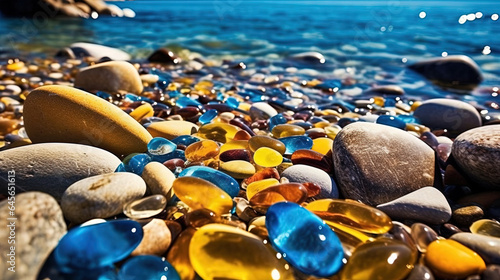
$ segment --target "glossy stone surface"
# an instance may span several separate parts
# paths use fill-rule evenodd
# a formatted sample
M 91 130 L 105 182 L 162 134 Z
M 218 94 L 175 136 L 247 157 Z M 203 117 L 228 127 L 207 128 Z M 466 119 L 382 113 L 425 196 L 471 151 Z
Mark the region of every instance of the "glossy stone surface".
M 431 270 L 429 268 L 422 264 L 416 264 L 409 275 L 407 276 L 406 280 L 433 280 L 435 279 L 433 275 Z
M 268 178 L 260 180 L 251 183 L 247 186 L 246 193 L 248 200 L 249 200 L 257 193 L 265 189 L 279 184 L 279 181 L 275 178 Z
M 221 161 L 225 162 L 233 160 L 242 160 L 250 162 L 252 157 L 252 156 L 248 150 L 244 149 L 231 149 L 233 150 L 228 150 L 220 153 L 219 158 Z
M 193 236 L 196 231 L 194 228 L 187 228 L 179 234 L 175 241 L 172 245 L 168 253 L 167 258 L 168 262 L 172 264 L 180 276 L 184 280 L 191 280 L 195 279 L 195 273 L 194 269 L 191 264 L 189 257 L 189 247 L 191 240 Z
M 320 169 L 310 166 L 301 164 L 297 164 L 289 167 L 281 173 L 282 177 L 287 178 L 290 182 L 305 183 L 314 183 L 321 188 L 320 193 L 315 197 L 319 199 L 324 198 L 339 198 L 339 193 L 337 187 L 333 179 L 324 171 Z
M 346 201 L 338 199 L 322 199 L 311 202 L 305 207 L 324 220 L 328 224 L 339 224 L 351 227 L 357 230 L 368 233 L 381 234 L 388 232 L 392 226 L 392 221 L 385 213 L 375 208 L 359 203 Z
M 317 138 L 313 140 L 313 144 L 311 148 L 312 150 L 322 154 L 325 155 L 332 150 L 333 146 L 333 139 L 324 137 L 320 137 L 322 138 Z
M 449 240 L 437 240 L 429 244 L 424 260 L 426 265 L 433 271 L 436 276 L 449 279 L 464 278 L 471 275 L 479 274 L 487 268 L 484 262 L 478 254 L 456 241 L 447 239 Z
M 281 124 L 274 126 L 271 131 L 273 136 L 276 138 L 280 138 L 292 136 L 296 136 L 303 135 L 305 134 L 305 130 L 301 127 L 296 125 L 290 124 Z
M 203 114 L 199 117 L 198 121 L 203 125 L 211 122 L 218 114 L 217 110 L 213 109 L 209 109 L 211 110 L 208 110 Z
M 155 122 L 151 124 L 147 127 L 147 131 L 154 137 L 162 137 L 171 140 L 181 136 L 190 135 L 197 132 L 199 128 L 197 125 L 187 121 L 175 120 L 170 121 L 165 121 Z M 173 142 L 177 144 L 179 143 Z
M 82 269 L 92 269 L 110 265 L 127 257 L 139 244 L 143 237 L 143 230 L 139 223 L 129 220 L 115 220 L 109 222 L 74 228 L 67 233 L 60 241 L 58 245 L 54 250 L 54 257 L 61 270 Z
M 333 164 L 332 159 L 316 151 L 304 149 L 301 149 L 294 152 L 291 156 L 291 160 L 294 165 L 299 164 L 307 165 L 313 167 L 318 168 L 330 174 L 333 172 Z
M 302 149 L 311 149 L 313 145 L 313 141 L 310 137 L 302 135 L 298 135 L 300 136 L 291 136 L 278 139 L 284 144 L 286 148 L 285 153 L 286 155 L 292 154 L 296 151 Z
M 219 187 L 219 188 L 223 190 L 232 197 L 237 196 L 240 189 L 238 182 L 230 176 L 222 172 L 212 168 L 203 166 L 192 166 L 183 170 L 177 177 L 181 177 L 190 176 L 200 178 L 208 181 Z
M 146 103 L 142 105 L 133 110 L 129 115 L 135 119 L 136 121 L 140 121 L 144 118 L 148 118 L 153 116 L 154 114 L 154 110 L 151 104 L 147 103 Z
M 240 160 L 233 160 L 231 161 L 225 162 L 220 164 L 220 170 L 232 177 L 236 179 L 245 179 L 255 174 L 256 170 L 254 166 L 250 163 L 246 161 Z
M 406 124 L 404 121 L 397 117 L 388 115 L 382 115 L 377 118 L 376 123 L 390 126 L 400 129 L 404 130 L 406 128 Z
M 470 227 L 474 222 L 483 218 L 484 216 L 484 212 L 482 208 L 476 205 L 468 205 L 460 207 L 459 207 L 453 210 L 452 215 L 452 219 L 453 223 L 460 227 Z
M 129 172 L 131 172 L 138 175 L 142 175 L 144 169 L 147 164 L 151 162 L 151 158 L 148 154 L 144 154 L 140 153 L 142 154 L 137 154 L 133 156 L 125 162 L 125 169 Z
M 294 203 L 286 202 L 280 202 L 269 207 L 266 216 L 266 227 L 269 233 L 270 240 L 274 248 L 283 255 L 285 259 L 291 263 L 293 267 L 306 274 L 310 274 L 319 277 L 328 277 L 338 272 L 343 265 L 342 260 L 344 255 L 341 243 L 335 233 L 319 218 L 306 209 Z
M 185 220 L 187 225 L 192 227 L 194 228 L 198 228 L 211 223 L 220 223 L 221 221 L 220 217 L 212 211 L 208 209 L 202 208 L 201 209 L 197 209 L 189 212 L 185 215 Z
M 236 126 L 224 123 L 210 123 L 205 125 L 201 126 L 198 132 L 198 135 L 206 139 L 213 140 L 218 142 L 225 143 L 233 139 L 235 135 L 240 129 Z
M 222 153 L 230 150 L 239 149 L 248 149 L 248 141 L 246 140 L 232 140 L 227 142 L 220 147 L 220 153 Z
M 204 140 L 202 141 L 196 142 L 190 145 L 186 148 L 185 153 L 186 159 L 193 162 L 197 162 L 209 159 L 216 157 L 219 153 L 220 149 L 218 145 L 215 141 L 209 140 Z
M 253 158 L 255 163 L 263 167 L 273 167 L 277 166 L 282 163 L 283 159 L 282 155 L 280 153 L 273 149 L 266 147 L 262 147 L 258 149 L 254 152 Z
M 157 279 L 172 280 L 181 280 L 180 276 L 172 265 L 167 261 L 163 258 L 155 256 L 147 255 L 143 255 L 134 257 L 126 261 L 119 271 L 119 280 Z
M 473 233 L 478 234 L 500 238 L 500 223 L 496 221 L 487 219 L 480 219 L 482 220 L 475 221 L 470 227 L 470 231 Z
M 244 280 L 261 279 L 294 279 L 292 271 L 287 263 L 276 257 L 276 252 L 264 244 L 260 238 L 250 233 L 230 226 L 218 224 L 209 224 L 199 229 L 192 238 L 189 247 L 189 256 L 192 264 L 195 270 L 200 277 L 206 280 L 225 279 L 240 279 Z
M 194 209 L 206 208 L 211 210 L 220 215 L 229 213 L 233 206 L 232 198 L 224 191 L 207 180 L 189 176 L 185 177 L 180 177 L 175 180 L 173 184 L 173 189 L 176 196 L 190 207 Z
M 438 235 L 437 234 L 433 229 L 426 225 L 421 223 L 414 223 L 411 227 L 411 235 L 416 244 L 419 251 L 423 253 L 425 253 L 427 250 L 428 245 L 432 242 L 438 239 Z
M 157 194 L 133 201 L 128 203 L 123 206 L 123 213 L 128 217 L 132 219 L 143 219 L 151 217 L 156 215 L 162 212 L 165 207 L 167 203 L 167 199 L 161 194 Z
M 285 145 L 280 141 L 276 139 L 266 136 L 254 136 L 248 141 L 249 149 L 253 152 L 262 147 L 266 147 L 271 148 L 277 151 L 281 154 L 285 153 L 286 149 Z
M 152 155 L 164 155 L 174 151 L 177 147 L 177 145 L 171 141 L 167 139 L 160 137 L 155 137 L 147 144 L 148 153 Z
M 345 280 L 377 279 L 381 280 L 388 279 L 404 279 L 410 272 L 413 265 L 416 261 L 418 255 L 402 242 L 385 238 L 381 238 L 374 241 L 363 244 L 356 248 L 341 273 L 340 279 Z
M 491 264 L 500 264 L 500 238 L 478 234 L 468 233 L 464 232 L 452 235 L 450 239 L 454 240 L 464 245 L 474 251 L 481 256 L 486 263 Z
M 264 212 L 268 209 L 267 208 L 276 203 L 282 201 L 287 201 L 299 204 L 299 205 L 307 199 L 308 195 L 307 190 L 302 184 L 296 183 L 286 183 L 272 186 L 260 191 L 251 197 L 250 201 L 249 201 L 253 208 L 259 211 Z

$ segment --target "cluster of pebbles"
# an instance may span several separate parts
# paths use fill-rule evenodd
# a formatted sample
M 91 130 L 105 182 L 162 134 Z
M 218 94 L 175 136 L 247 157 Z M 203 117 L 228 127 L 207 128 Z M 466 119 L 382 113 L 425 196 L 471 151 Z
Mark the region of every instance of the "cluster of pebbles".
M 7 254 L 12 250 L 7 229 L 0 232 L 0 272 L 3 279 L 212 279 L 500 279 L 500 113 L 493 97 L 482 104 L 447 98 L 424 98 L 407 95 L 399 85 L 357 86 L 357 80 L 344 68 L 327 75 L 313 69 L 322 69 L 326 59 L 319 53 L 301 53 L 278 67 L 265 62 L 215 61 L 159 49 L 146 60 L 132 60 L 126 52 L 99 45 L 76 42 L 52 58 L 25 60 L 13 57 L 0 66 L 0 220 L 16 217 L 14 259 Z M 420 62 L 410 67 L 439 86 L 453 91 L 472 91 L 483 79 L 477 65 L 468 57 L 453 56 Z M 497 97 L 498 87 L 480 88 L 483 96 Z M 15 273 L 7 269 L 15 264 Z

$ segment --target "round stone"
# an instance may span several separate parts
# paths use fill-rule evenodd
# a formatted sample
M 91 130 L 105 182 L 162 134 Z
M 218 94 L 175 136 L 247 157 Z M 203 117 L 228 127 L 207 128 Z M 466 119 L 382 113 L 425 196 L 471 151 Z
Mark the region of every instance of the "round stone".
M 281 176 L 288 179 L 290 182 L 303 183 L 313 183 L 321 188 L 320 192 L 315 198 L 338 198 L 339 196 L 338 190 L 336 185 L 332 178 L 324 171 L 318 168 L 306 165 L 300 164 L 295 164 L 286 169 L 282 172 Z
M 75 87 L 90 91 L 104 91 L 110 93 L 116 93 L 120 91 L 136 94 L 142 93 L 143 89 L 143 84 L 136 68 L 131 63 L 123 61 L 109 61 L 89 66 L 80 70 L 75 79 Z

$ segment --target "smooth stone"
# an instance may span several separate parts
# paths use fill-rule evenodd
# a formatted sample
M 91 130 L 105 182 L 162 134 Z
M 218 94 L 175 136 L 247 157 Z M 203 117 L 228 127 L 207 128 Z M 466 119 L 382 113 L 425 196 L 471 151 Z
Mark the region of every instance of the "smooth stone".
M 456 241 L 448 239 L 446 240 L 436 240 L 428 246 L 424 259 L 426 266 L 430 268 L 437 277 L 448 279 L 460 279 L 471 275 L 478 274 L 485 270 L 486 266 L 482 258 L 475 252 Z
M 325 58 L 321 53 L 317 52 L 304 52 L 302 53 L 296 54 L 291 56 L 292 59 L 295 60 L 313 64 L 322 64 L 326 62 Z
M 244 280 L 257 279 L 294 279 L 292 270 L 284 260 L 276 257 L 276 253 L 272 249 L 265 245 L 261 239 L 255 235 L 231 226 L 216 224 L 210 224 L 204 226 L 196 231 L 193 236 L 189 245 L 189 257 L 196 272 L 201 278 L 206 280 L 225 279 L 240 279 Z
M 422 124 L 432 129 L 445 129 L 450 133 L 456 135 L 473 128 L 481 126 L 482 122 L 481 117 L 477 110 L 471 105 L 465 102 L 457 100 L 444 98 L 437 98 L 435 99 L 430 99 L 425 101 L 415 110 L 414 115 Z
M 205 139 L 213 140 L 218 142 L 225 143 L 232 141 L 238 131 L 241 131 L 241 129 L 235 125 L 224 123 L 210 123 L 202 126 L 200 128 L 197 135 Z
M 118 155 L 126 155 L 137 152 L 146 152 L 148 143 L 152 138 L 150 134 L 135 120 L 116 106 L 92 94 L 73 88 L 65 86 L 43 86 L 32 91 L 28 96 L 24 104 L 24 119 L 26 132 L 33 143 L 56 142 L 74 143 L 92 145 L 109 151 Z
M 285 153 L 286 149 L 285 144 L 280 141 L 271 137 L 267 136 L 262 136 L 258 135 L 251 138 L 248 142 L 249 149 L 253 152 L 257 150 L 262 147 L 266 147 L 271 148 L 277 151 L 281 154 L 283 155 Z
M 194 228 L 199 228 L 207 224 L 216 223 L 222 223 L 222 221 L 220 217 L 215 213 L 211 210 L 205 208 L 201 208 L 199 209 L 193 210 L 184 215 L 185 224 Z
M 339 194 L 337 186 L 331 177 L 324 171 L 318 168 L 313 167 L 307 165 L 297 164 L 291 166 L 282 172 L 281 176 L 288 179 L 290 182 L 305 183 L 313 183 L 320 186 L 321 190 L 319 194 L 315 198 L 338 198 Z
M 433 280 L 435 279 L 433 275 L 431 270 L 429 268 L 422 264 L 416 264 L 409 274 L 406 278 L 406 280 Z
M 123 209 L 123 213 L 128 217 L 132 219 L 143 219 L 152 217 L 162 212 L 167 204 L 167 199 L 162 194 L 157 194 L 133 201 L 128 203 L 124 205 Z
M 429 224 L 441 224 L 447 222 L 451 218 L 452 210 L 445 196 L 437 189 L 433 187 L 424 187 L 415 191 L 394 200 L 377 206 L 378 209 L 381 210 L 387 214 L 392 218 L 396 220 L 405 220 L 407 219 L 420 221 Z
M 335 138 L 334 143 L 333 157 L 335 174 L 339 188 L 345 198 L 356 200 L 373 206 L 391 201 L 423 187 L 434 185 L 435 165 L 434 151 L 423 142 L 405 131 L 388 126 L 370 123 L 357 122 L 344 127 Z
M 185 152 L 186 159 L 192 162 L 199 162 L 210 159 L 214 158 L 218 155 L 220 151 L 220 147 L 215 141 L 209 140 L 201 140 L 203 141 L 196 142 L 186 147 Z
M 483 219 L 476 221 L 470 226 L 470 230 L 472 233 L 495 237 L 500 238 L 500 223 L 497 221 L 486 219 Z
M 251 183 L 246 186 L 246 195 L 249 201 L 256 194 L 261 191 L 272 186 L 278 185 L 279 183 L 278 179 L 274 178 L 265 178 Z
M 127 53 L 119 49 L 114 48 L 102 45 L 80 42 L 70 44 L 70 48 L 75 52 L 85 52 L 87 55 L 84 56 L 90 56 L 98 60 L 104 57 L 108 57 L 112 60 L 118 60 L 116 61 L 125 60 L 130 60 L 131 56 Z
M 92 176 L 113 172 L 120 163 L 120 160 L 114 155 L 107 151 L 97 148 L 85 145 L 62 143 L 44 143 L 42 144 L 35 144 L 14 148 L 0 152 L 0 180 L 2 193 L 7 195 L 8 176 L 8 172 L 14 170 L 15 174 L 16 192 L 29 191 L 40 191 L 49 194 L 58 200 L 60 199 L 66 189 L 72 184 L 82 179 Z
M 173 196 L 172 186 L 174 181 L 176 178 L 174 174 L 164 165 L 158 162 L 149 162 L 144 168 L 143 172 L 141 176 L 146 183 L 148 190 L 153 194 L 160 194 L 164 196 L 169 201 Z
M 335 274 L 342 268 L 344 255 L 341 242 L 335 233 L 327 226 L 325 222 L 311 212 L 295 203 L 285 202 L 278 202 L 267 209 L 265 224 L 269 234 L 269 238 L 274 248 L 283 255 L 284 259 L 291 263 L 293 267 L 304 273 L 319 277 L 329 277 Z
M 192 238 L 194 234 L 197 230 L 193 228 L 189 227 L 181 232 L 172 245 L 167 255 L 167 260 L 172 264 L 183 280 L 194 280 L 196 274 L 189 258 L 189 246 Z
M 425 77 L 438 85 L 445 87 L 470 90 L 474 88 L 483 81 L 483 78 L 480 70 L 478 66 L 470 57 L 462 55 L 450 55 L 450 56 L 434 58 L 421 61 L 409 66 L 409 68 Z
M 254 153 L 253 157 L 255 164 L 256 164 L 263 167 L 275 167 L 279 165 L 283 162 L 283 158 L 281 154 L 275 150 L 267 147 L 261 147 Z
M 468 177 L 478 186 L 500 190 L 500 125 L 489 125 L 482 127 L 472 129 L 463 133 L 456 138 L 452 147 L 452 155 L 457 164 Z
M 142 198 L 146 192 L 146 185 L 143 179 L 139 176 L 132 173 L 124 172 L 113 173 L 98 175 L 86 178 L 76 182 L 67 188 L 61 199 L 61 207 L 66 218 L 73 223 L 79 224 L 94 218 L 108 218 L 122 213 L 124 205 L 135 200 Z
M 172 235 L 164 220 L 158 219 L 153 219 L 142 227 L 144 236 L 140 244 L 132 251 L 131 256 L 146 255 L 152 255 L 161 256 L 165 254 L 169 248 L 171 244 L 172 240 Z
M 89 91 L 104 91 L 110 93 L 114 93 L 122 91 L 128 93 L 141 94 L 143 90 L 143 84 L 136 68 L 131 63 L 123 61 L 109 61 L 82 68 L 76 76 L 74 86 Z
M 128 260 L 121 268 L 119 274 L 119 279 L 122 280 L 155 279 L 168 280 L 182 280 L 174 267 L 163 258 L 147 255 L 149 256 L 137 256 Z
M 471 226 L 474 222 L 483 218 L 484 216 L 484 212 L 482 208 L 478 206 L 474 205 L 469 205 L 471 206 L 466 206 L 460 207 L 454 210 L 452 214 L 452 219 L 454 223 L 455 224 L 460 227 L 464 227 L 467 228 Z
M 255 174 L 256 170 L 254 166 L 250 163 L 246 161 L 240 160 L 233 160 L 227 162 L 221 163 L 220 168 L 221 171 L 227 174 L 235 179 L 245 179 Z
M 410 272 L 413 265 L 416 261 L 418 255 L 402 242 L 385 238 L 381 238 L 374 241 L 363 244 L 356 248 L 341 273 L 340 280 L 362 279 L 404 279 Z
M 452 224 L 448 223 L 446 223 L 442 225 L 439 230 L 439 235 L 445 238 L 448 238 L 457 233 L 464 232 L 456 226 Z
M 212 168 L 204 166 L 192 166 L 183 170 L 177 177 L 191 176 L 200 178 L 208 181 L 212 183 L 229 194 L 232 198 L 237 196 L 239 192 L 240 188 L 239 184 L 235 179 L 228 175 L 222 172 Z
M 438 239 L 438 234 L 430 227 L 424 224 L 420 223 L 414 223 L 411 227 L 411 236 L 415 242 L 415 243 L 417 247 L 420 252 L 425 253 L 429 244 Z
M 271 106 L 268 103 L 264 102 L 256 102 L 255 104 L 254 102 L 250 108 L 249 113 L 252 120 L 266 120 L 278 114 L 278 112 Z
M 177 147 L 177 145 L 169 140 L 161 137 L 155 137 L 149 142 L 147 146 L 148 150 L 148 153 L 154 156 L 159 156 L 168 154 L 171 152 L 175 151 Z
M 406 94 L 403 88 L 397 85 L 379 85 L 368 89 L 363 93 L 365 94 L 378 95 L 394 95 L 398 96 Z
M 184 135 L 189 135 L 193 134 L 197 132 L 199 128 L 196 124 L 186 121 L 180 121 L 175 120 L 171 121 L 167 121 L 155 122 L 147 127 L 147 131 L 154 137 L 162 137 L 171 140 Z
M 250 205 L 252 205 L 254 209 L 260 212 L 265 213 L 268 208 L 272 205 L 278 202 L 283 201 L 287 201 L 295 203 L 300 204 L 306 201 L 308 194 L 307 190 L 302 184 L 296 183 L 286 183 L 269 187 L 255 194 L 250 200 Z
M 154 109 L 151 104 L 147 103 L 146 103 L 142 105 L 133 110 L 129 115 L 139 122 L 144 118 L 149 118 L 154 116 Z
M 58 245 L 54 250 L 54 256 L 59 269 L 65 271 L 70 271 L 74 269 L 93 269 L 108 266 L 127 257 L 140 243 L 143 237 L 143 232 L 142 228 L 138 222 L 130 220 L 114 220 L 108 222 L 82 227 L 77 227 L 72 229 L 60 240 Z
M 457 233 L 450 237 L 450 239 L 457 241 L 474 251 L 481 256 L 486 263 L 491 264 L 500 264 L 500 238 L 488 236 L 483 235 L 463 232 L 464 233 Z
M 9 197 L 0 202 L 0 217 L 4 224 L 3 228 L 0 232 L 0 237 L 4 242 L 0 242 L 0 270 L 0 278 L 5 280 L 24 279 L 36 279 L 38 272 L 51 252 L 57 245 L 59 240 L 66 232 L 66 225 L 60 207 L 54 198 L 46 194 L 38 192 L 28 192 Z M 15 208 L 15 216 L 9 215 L 13 205 Z M 9 270 L 10 267 L 14 267 L 15 273 Z M 11 252 L 11 246 L 15 247 L 14 252 Z M 16 177 L 11 177 L 17 179 L 18 174 L 16 171 Z M 8 220 L 12 218 L 17 220 Z

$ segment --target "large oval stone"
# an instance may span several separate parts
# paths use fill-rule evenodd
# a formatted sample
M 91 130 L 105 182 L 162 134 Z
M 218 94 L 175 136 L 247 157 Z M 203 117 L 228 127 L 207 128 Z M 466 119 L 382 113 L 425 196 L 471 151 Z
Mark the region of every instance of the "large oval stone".
M 7 194 L 8 176 L 8 172 L 14 170 L 16 179 L 16 192 L 29 191 L 40 191 L 51 195 L 59 200 L 66 189 L 72 184 L 80 180 L 91 176 L 113 172 L 120 163 L 120 160 L 114 155 L 107 151 L 90 146 L 84 145 L 64 143 L 45 143 L 24 146 L 0 152 L 0 189 L 3 194 Z
M 500 125 L 490 125 L 482 127 L 475 128 L 460 134 L 455 140 L 452 147 L 452 154 L 457 164 L 461 169 L 476 185 L 489 188 L 500 189 Z
M 132 64 L 124 61 L 110 61 L 93 65 L 80 70 L 75 79 L 75 87 L 90 91 L 103 91 L 111 93 L 115 93 L 121 91 L 128 93 L 139 94 L 143 92 L 143 85 L 137 70 Z
M 469 129 L 481 126 L 481 117 L 477 110 L 471 105 L 465 102 L 452 99 L 438 98 L 424 101 L 414 112 L 414 116 L 421 121 L 421 123 L 433 129 L 446 129 L 449 133 L 457 135 Z
M 15 196 L 15 199 L 6 199 L 0 202 L 0 219 L 5 222 L 3 228 L 0 232 L 0 238 L 4 241 L 0 243 L 0 278 L 5 280 L 26 279 L 36 279 L 38 272 L 51 252 L 57 245 L 59 240 L 66 232 L 66 225 L 64 221 L 61 209 L 54 198 L 46 194 L 38 192 L 27 192 Z M 13 205 L 15 208 L 15 215 L 10 215 L 9 206 L 11 209 Z M 7 270 L 14 265 L 14 272 Z M 12 253 L 11 246 L 16 247 Z M 9 263 L 12 259 L 13 263 Z
M 33 143 L 54 142 L 60 142 L 86 144 L 102 148 L 118 155 L 126 155 L 137 152 L 146 152 L 147 144 L 153 137 L 135 120 L 116 106 L 90 93 L 66 86 L 45 86 L 33 90 L 28 96 L 24 105 L 24 119 L 26 132 Z
M 451 236 L 450 239 L 454 240 L 464 245 L 470 249 L 474 251 L 480 255 L 486 263 L 491 264 L 495 264 L 500 265 L 500 238 L 464 232 L 462 233 L 457 233 Z
M 127 53 L 119 49 L 114 48 L 102 45 L 83 42 L 77 42 L 70 45 L 71 50 L 75 53 L 80 53 L 85 55 L 83 56 L 90 56 L 98 60 L 104 57 L 107 57 L 113 60 L 130 60 L 131 56 Z
M 174 121 L 162 121 L 153 123 L 147 127 L 148 132 L 154 137 L 162 137 L 171 140 L 177 137 L 184 135 L 189 135 L 193 134 L 197 132 L 199 128 L 196 124 L 186 121 L 172 120 Z
M 133 173 L 123 172 L 112 173 L 99 175 L 83 179 L 71 185 L 64 193 L 61 199 L 61 207 L 66 218 L 72 222 L 78 224 L 94 218 L 107 218 L 122 213 L 125 204 L 143 197 L 146 191 L 146 185 L 143 179 L 139 176 Z
M 406 132 L 389 126 L 371 123 L 358 122 L 346 126 L 339 133 L 335 139 L 333 156 L 335 173 L 338 185 L 345 198 L 355 199 L 372 206 L 393 200 L 420 188 L 434 184 L 435 164 L 434 151 L 422 141 Z

